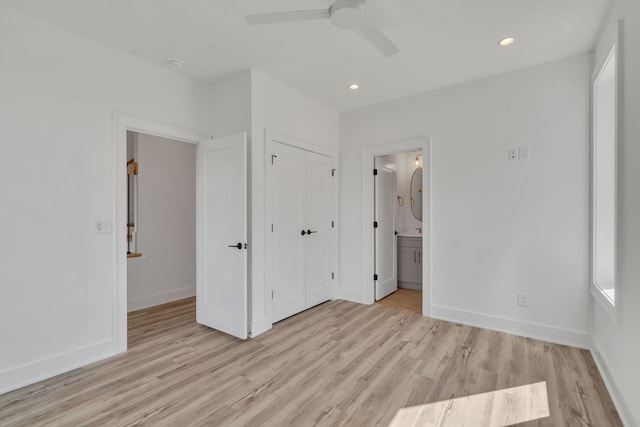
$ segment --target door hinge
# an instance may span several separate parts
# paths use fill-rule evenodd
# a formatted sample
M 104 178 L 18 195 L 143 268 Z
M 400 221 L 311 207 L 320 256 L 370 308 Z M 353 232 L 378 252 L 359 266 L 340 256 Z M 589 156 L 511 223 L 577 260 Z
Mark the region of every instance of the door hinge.
M 378 279 L 378 274 L 374 274 L 374 281 L 377 281 Z
M 271 293 L 272 301 L 274 298 L 274 294 L 273 289 Z
M 333 271 L 331 274 L 331 279 L 333 280 L 335 278 L 335 274 Z
M 377 169 L 373 169 L 373 174 L 375 177 L 378 173 L 378 170 Z
M 271 227 L 271 232 L 274 232 L 274 225 L 272 222 Z
M 274 162 L 274 159 L 277 158 L 277 155 L 271 155 L 271 163 L 273 166 Z
M 335 175 L 336 170 L 335 168 L 331 170 L 331 176 L 334 177 Z
M 376 221 L 375 220 L 373 224 L 374 228 L 378 228 L 378 222 Z
M 334 228 L 335 228 L 335 222 L 333 221 L 331 221 L 331 227 Z

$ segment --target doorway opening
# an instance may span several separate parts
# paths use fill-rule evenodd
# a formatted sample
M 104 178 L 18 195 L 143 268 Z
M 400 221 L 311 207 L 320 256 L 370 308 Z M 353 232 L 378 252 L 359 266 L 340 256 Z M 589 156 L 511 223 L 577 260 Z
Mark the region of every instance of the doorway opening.
M 134 261 L 138 264 L 150 264 L 152 259 L 160 257 L 152 241 L 158 233 L 168 233 L 172 231 L 162 224 L 154 225 L 145 220 L 147 214 L 166 214 L 165 209 L 179 218 L 183 213 L 182 209 L 195 209 L 195 198 L 190 207 L 181 206 L 184 202 L 174 192 L 161 200 L 166 205 L 149 209 L 147 213 L 138 212 L 137 219 L 130 223 L 130 219 L 137 217 L 129 212 L 129 198 L 130 188 L 134 189 L 138 185 L 138 204 L 143 195 L 147 198 L 146 187 L 141 187 L 143 177 L 147 180 L 150 169 L 155 162 L 140 158 L 140 144 L 136 153 L 133 146 L 128 151 L 128 140 L 132 142 L 136 133 L 138 140 L 144 133 L 144 138 L 160 137 L 167 140 L 169 149 L 182 143 L 194 150 L 200 139 L 199 134 L 180 128 L 115 112 L 113 118 L 114 152 L 114 161 L 113 165 L 115 190 L 114 199 L 114 244 L 113 248 L 115 263 L 113 287 L 113 334 L 115 353 L 127 351 L 128 325 L 128 312 L 132 309 L 153 306 L 189 295 L 183 288 L 189 288 L 189 284 L 178 285 L 182 291 L 176 292 L 161 290 L 149 296 L 129 288 L 129 261 Z M 138 161 L 138 183 L 128 177 L 127 169 Z M 191 165 L 191 173 L 195 173 L 195 156 Z M 137 248 L 129 243 L 134 243 L 134 236 L 138 237 Z M 129 258 L 127 252 L 141 256 Z M 131 158 L 132 153 L 135 161 L 127 164 Z M 143 228 L 148 228 L 146 235 L 142 232 Z M 195 192 L 195 183 L 191 191 Z M 195 235 L 195 226 L 191 232 Z M 157 186 L 158 183 L 148 183 Z
M 195 296 L 196 290 L 196 145 L 172 139 L 127 130 L 127 311 L 130 312 L 157 306 Z
M 422 149 L 385 155 L 374 157 L 374 191 L 374 284 L 375 300 L 380 303 L 393 306 L 422 314 L 422 244 L 423 230 L 422 199 L 423 191 L 422 186 L 423 156 Z
M 375 302 L 410 310 L 426 316 L 430 315 L 430 257 L 431 235 L 430 198 L 430 154 L 428 137 L 406 141 L 402 141 L 365 149 L 363 156 L 363 208 L 364 290 L 364 302 L 371 304 Z

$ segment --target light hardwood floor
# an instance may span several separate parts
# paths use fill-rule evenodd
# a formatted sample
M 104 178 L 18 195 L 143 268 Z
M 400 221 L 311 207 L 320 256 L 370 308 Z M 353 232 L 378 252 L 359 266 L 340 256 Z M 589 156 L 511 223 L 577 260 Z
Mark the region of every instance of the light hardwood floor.
M 422 291 L 408 289 L 402 288 L 398 288 L 395 292 L 377 302 L 377 304 L 381 304 L 406 310 L 419 314 L 422 314 Z
M 242 341 L 195 323 L 195 301 L 190 299 L 130 314 L 129 352 L 0 396 L 0 426 L 161 425 L 177 426 L 204 425 L 296 426 L 317 425 L 369 426 L 376 425 L 414 425 L 402 417 L 413 410 L 441 405 L 443 410 L 433 423 L 419 425 L 468 426 L 501 425 L 485 423 L 486 414 L 471 415 L 467 408 L 466 422 L 454 423 L 456 402 L 476 401 L 465 396 L 524 386 L 539 390 L 543 381 L 551 415 L 522 425 L 559 426 L 621 426 L 620 421 L 588 351 L 422 317 L 408 311 L 377 304 L 368 306 L 342 301 L 328 302 L 276 324 L 272 330 L 252 340 Z M 498 409 L 489 406 L 487 410 L 513 412 L 514 404 Z

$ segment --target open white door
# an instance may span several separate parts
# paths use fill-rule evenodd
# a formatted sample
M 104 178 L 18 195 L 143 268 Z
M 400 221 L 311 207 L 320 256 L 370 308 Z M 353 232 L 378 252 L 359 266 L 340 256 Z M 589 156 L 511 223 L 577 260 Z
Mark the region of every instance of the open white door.
M 196 297 L 197 303 L 196 316 L 199 323 L 243 339 L 247 338 L 247 144 L 246 133 L 242 133 L 200 142 L 198 146 L 197 157 L 197 287 Z
M 375 299 L 379 300 L 397 290 L 397 249 L 395 232 L 396 172 L 390 169 L 376 166 L 377 173 L 374 177 L 374 218 L 375 264 L 374 269 L 377 279 L 375 283 Z

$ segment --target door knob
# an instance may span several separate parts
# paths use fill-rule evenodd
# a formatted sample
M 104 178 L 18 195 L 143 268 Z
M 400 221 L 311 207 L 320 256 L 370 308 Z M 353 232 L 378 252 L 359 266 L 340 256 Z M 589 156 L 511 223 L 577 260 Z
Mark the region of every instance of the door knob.
M 228 245 L 228 247 L 233 248 L 235 248 L 241 250 L 242 248 L 242 242 L 241 244 L 240 242 L 235 245 Z
M 317 233 L 317 231 L 313 231 L 309 229 L 307 230 L 307 234 Z

